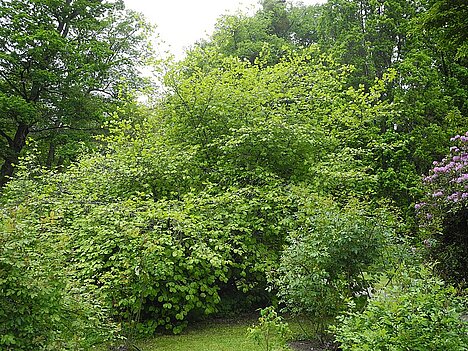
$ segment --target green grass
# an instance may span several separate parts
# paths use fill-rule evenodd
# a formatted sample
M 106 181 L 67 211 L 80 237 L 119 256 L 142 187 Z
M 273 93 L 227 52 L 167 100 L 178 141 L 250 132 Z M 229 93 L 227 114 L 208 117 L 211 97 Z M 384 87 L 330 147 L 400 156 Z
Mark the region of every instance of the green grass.
M 203 323 L 188 329 L 180 335 L 170 335 L 158 336 L 151 340 L 136 343 L 142 351 L 237 351 L 262 351 L 262 349 L 246 337 L 248 327 L 253 325 L 255 320 L 250 320 L 230 321 Z
M 247 329 L 258 322 L 256 315 L 248 318 L 244 317 L 234 320 L 212 320 L 208 322 L 200 322 L 197 324 L 193 324 L 180 335 L 160 335 L 150 339 L 136 342 L 136 345 L 143 351 L 263 351 L 265 350 L 247 337 Z M 293 335 L 300 338 L 304 335 L 300 325 L 306 326 L 302 320 L 300 324 L 297 320 L 288 320 Z M 108 349 L 103 348 L 99 351 L 104 351 Z

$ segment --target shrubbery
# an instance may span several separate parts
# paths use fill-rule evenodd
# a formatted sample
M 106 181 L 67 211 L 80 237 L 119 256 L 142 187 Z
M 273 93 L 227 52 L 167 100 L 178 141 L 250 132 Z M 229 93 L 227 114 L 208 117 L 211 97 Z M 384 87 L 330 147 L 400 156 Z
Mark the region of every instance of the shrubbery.
M 468 323 L 462 319 L 462 314 L 466 311 L 466 307 L 456 295 L 455 289 L 444 284 L 441 280 L 430 275 L 426 269 L 419 270 L 412 268 L 401 271 L 398 275 L 393 277 L 389 285 L 377 290 L 375 294 L 370 300 L 363 312 L 352 312 L 341 318 L 341 324 L 335 329 L 336 339 L 343 351 L 380 350 L 389 350 L 402 351 L 406 350 L 435 351 L 460 351 L 468 349 Z
M 424 179 L 424 183 L 426 190 L 426 195 L 420 203 L 416 204 L 424 243 L 433 260 L 439 261 L 437 267 L 445 278 L 464 284 L 468 283 L 468 206 L 468 131 L 465 135 L 457 135 L 451 139 L 453 144 L 447 156 L 442 161 L 434 161 L 433 167 Z
M 288 237 L 289 245 L 282 254 L 280 266 L 273 280 L 278 289 L 278 295 L 286 310 L 295 314 L 304 314 L 310 317 L 317 326 L 319 333 L 323 333 L 325 324 L 346 309 L 346 300 L 359 297 L 364 297 L 369 293 L 375 273 L 379 271 L 384 261 L 386 247 L 393 240 L 391 218 L 383 213 L 371 216 L 356 204 L 341 209 L 333 203 L 322 200 L 311 207 L 300 210 L 296 220 L 298 224 Z
M 28 211 L 33 207 L 34 211 L 29 218 L 21 218 L 18 225 L 23 231 L 14 237 L 24 234 L 26 227 L 38 229 L 30 237 L 35 240 L 41 240 L 43 246 L 47 245 L 64 276 L 60 296 L 70 294 L 72 289 L 79 289 L 84 293 L 97 298 L 116 320 L 126 325 L 138 322 L 140 331 L 152 332 L 161 325 L 178 333 L 191 315 L 209 315 L 216 311 L 222 295 L 228 293 L 240 296 L 265 296 L 264 288 L 266 284 L 265 274 L 278 258 L 278 253 L 284 242 L 283 233 L 287 232 L 291 217 L 298 205 L 298 194 L 279 184 L 257 187 L 229 188 L 221 192 L 216 186 L 194 193 L 181 194 L 179 199 L 155 201 L 150 195 L 134 195 L 120 200 L 96 196 L 81 188 L 81 184 L 88 183 L 94 175 L 82 168 L 79 173 L 71 170 L 67 173 L 57 175 L 47 174 L 42 178 L 43 187 L 39 177 L 32 183 L 26 178 L 20 178 L 9 185 L 11 191 L 16 190 L 16 196 L 10 196 L 9 207 L 22 206 Z M 36 264 L 41 265 L 40 253 L 45 249 L 34 247 L 31 253 L 37 257 Z M 5 216 L 5 223 L 11 220 L 11 216 Z
M 99 299 L 95 299 L 85 293 L 83 287 L 70 285 L 69 274 L 70 270 L 65 263 L 66 258 L 61 235 L 57 229 L 54 211 L 48 211 L 38 202 L 33 201 L 28 204 L 24 203 L 16 206 L 4 206 L 1 213 L 0 230 L 0 349 L 20 351 L 45 349 L 64 350 L 88 349 L 91 345 L 115 338 L 118 332 L 117 326 L 109 321 L 105 308 Z
M 273 262 L 282 243 L 279 233 L 284 227 L 282 216 L 287 210 L 289 199 L 282 194 L 280 189 L 245 188 L 229 190 L 222 194 L 204 192 L 184 195 L 179 201 L 161 201 L 130 199 L 120 202 L 101 205 L 93 205 L 84 213 L 75 218 L 70 227 L 65 229 L 71 239 L 69 245 L 69 263 L 73 266 L 81 284 L 98 289 L 105 297 L 115 314 L 124 321 L 133 318 L 141 310 L 141 322 L 145 324 L 147 333 L 161 325 L 176 332 L 180 331 L 191 315 L 207 315 L 215 312 L 222 296 L 227 290 L 240 296 L 254 291 L 256 295 L 262 294 L 265 284 L 264 273 Z

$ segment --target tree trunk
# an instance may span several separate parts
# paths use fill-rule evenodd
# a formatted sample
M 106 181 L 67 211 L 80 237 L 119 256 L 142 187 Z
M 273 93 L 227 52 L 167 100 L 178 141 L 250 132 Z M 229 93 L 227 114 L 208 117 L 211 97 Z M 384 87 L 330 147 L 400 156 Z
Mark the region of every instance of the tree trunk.
M 55 146 L 52 141 L 49 145 L 48 155 L 47 158 L 46 163 L 46 167 L 50 169 L 54 163 L 55 157 Z
M 29 133 L 29 126 L 20 122 L 14 137 L 9 144 L 9 146 L 4 157 L 4 162 L 0 170 L 0 188 L 4 186 L 9 180 L 12 176 L 14 171 L 14 165 L 18 163 L 19 155 L 26 143 L 26 140 Z

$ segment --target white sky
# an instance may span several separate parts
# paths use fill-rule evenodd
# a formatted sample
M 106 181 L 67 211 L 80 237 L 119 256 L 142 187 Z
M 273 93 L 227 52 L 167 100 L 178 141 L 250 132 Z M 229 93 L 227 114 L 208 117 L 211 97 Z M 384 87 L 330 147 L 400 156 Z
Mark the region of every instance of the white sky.
M 253 11 L 259 0 L 125 0 L 126 7 L 143 13 L 150 22 L 157 25 L 156 32 L 160 35 L 160 39 L 167 44 L 159 47 L 160 54 L 167 50 L 174 54 L 177 58 L 181 58 L 185 48 L 189 47 L 199 39 L 205 37 L 213 31 L 217 18 L 221 15 L 227 13 L 234 13 L 240 8 L 244 13 L 248 10 Z M 302 3 L 307 4 L 322 3 L 326 0 L 302 0 Z

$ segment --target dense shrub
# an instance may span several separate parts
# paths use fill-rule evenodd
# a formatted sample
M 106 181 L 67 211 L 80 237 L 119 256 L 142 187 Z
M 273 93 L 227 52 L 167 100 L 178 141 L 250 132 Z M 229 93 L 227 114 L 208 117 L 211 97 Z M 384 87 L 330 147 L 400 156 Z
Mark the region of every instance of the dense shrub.
M 244 295 L 254 291 L 261 294 L 265 286 L 264 272 L 273 263 L 282 244 L 281 235 L 283 216 L 288 210 L 288 199 L 280 189 L 267 189 L 245 188 L 228 190 L 223 194 L 205 192 L 184 195 L 180 201 L 159 201 L 134 199 L 108 204 L 94 205 L 75 218 L 69 228 L 64 228 L 71 239 L 69 243 L 69 263 L 73 266 L 79 281 L 89 287 L 93 286 L 103 294 L 114 312 L 122 320 L 133 319 L 141 309 L 141 318 L 150 332 L 160 325 L 176 332 L 180 331 L 192 314 L 207 315 L 216 311 L 222 294 L 236 291 Z
M 60 288 L 61 296 L 80 290 L 79 297 L 99 300 L 112 317 L 126 327 L 136 326 L 140 332 L 152 332 L 161 326 L 179 333 L 191 317 L 211 314 L 217 311 L 221 298 L 228 295 L 236 300 L 232 308 L 238 309 L 238 305 L 257 302 L 259 298 L 267 299 L 265 274 L 276 262 L 294 213 L 299 205 L 301 193 L 272 179 L 269 185 L 221 188 L 214 184 L 206 184 L 203 191 L 179 193 L 177 199 L 155 199 L 152 194 L 144 194 L 138 184 L 132 184 L 119 194 L 115 183 L 106 186 L 111 191 L 106 194 L 103 178 L 108 180 L 112 171 L 105 167 L 109 160 L 96 156 L 93 162 L 89 158 L 61 174 L 46 173 L 42 176 L 36 175 L 34 180 L 29 179 L 28 173 L 9 184 L 7 208 L 23 207 L 31 215 L 19 219 L 19 232 L 12 236 L 12 240 L 24 234 L 27 228 L 39 228 L 30 234 L 36 241 L 45 240 L 64 276 L 64 286 Z M 36 265 L 52 267 L 39 247 L 34 247 L 31 252 L 37 256 Z M 96 178 L 96 172 L 102 173 L 103 177 Z M 120 172 L 117 166 L 113 171 Z
M 370 300 L 363 312 L 352 312 L 341 318 L 341 323 L 336 330 L 336 339 L 341 345 L 342 351 L 381 350 L 390 350 L 401 351 L 408 350 L 437 351 L 441 350 L 452 351 L 460 351 L 468 349 L 468 322 L 462 320 L 462 314 L 467 309 L 457 297 L 453 288 L 445 285 L 440 279 L 430 276 L 427 271 L 417 272 L 413 269 L 409 272 L 402 272 L 393 278 L 389 285 L 379 290 Z
M 433 260 L 439 261 L 437 267 L 445 278 L 465 285 L 468 280 L 468 211 L 468 132 L 464 135 L 457 135 L 450 140 L 454 143 L 448 154 L 442 161 L 434 161 L 433 166 L 428 175 L 423 179 L 426 190 L 426 195 L 420 203 L 416 204 L 424 243 Z
M 322 200 L 309 208 L 305 207 L 298 216 L 297 221 L 299 223 L 289 236 L 289 245 L 282 254 L 280 266 L 273 282 L 277 285 L 279 298 L 289 312 L 308 315 L 317 325 L 319 332 L 323 332 L 324 324 L 344 310 L 348 299 L 367 295 L 372 281 L 372 275 L 378 262 L 383 262 L 384 251 L 392 236 L 392 230 L 389 217 L 383 214 L 377 215 L 369 215 L 355 204 L 342 209 L 332 203 Z
M 19 205 L 8 209 L 4 206 L 0 220 L 0 349 L 17 351 L 50 349 L 57 350 L 75 350 L 88 349 L 93 345 L 114 338 L 117 331 L 116 326 L 109 322 L 105 314 L 105 310 L 98 300 L 91 298 L 82 292 L 79 287 L 71 287 L 68 275 L 69 271 L 64 263 L 63 237 L 58 235 L 53 210 L 43 217 L 39 214 L 43 208 L 36 206 Z

